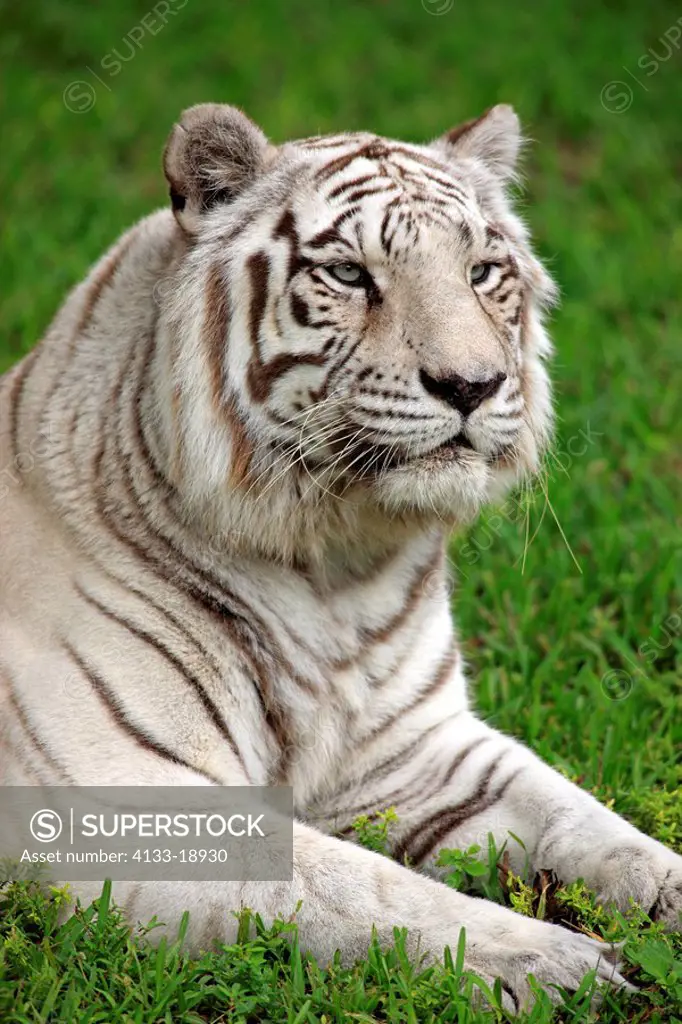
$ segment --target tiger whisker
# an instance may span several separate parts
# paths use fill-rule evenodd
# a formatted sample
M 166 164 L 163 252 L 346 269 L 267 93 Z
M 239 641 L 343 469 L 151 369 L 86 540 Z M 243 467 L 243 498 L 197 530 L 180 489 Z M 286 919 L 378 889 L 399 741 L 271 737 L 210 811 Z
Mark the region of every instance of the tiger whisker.
M 299 464 L 302 464 L 310 476 L 310 473 L 306 461 L 314 452 L 320 450 L 332 437 L 336 440 L 343 440 L 348 437 L 352 436 L 354 432 L 338 436 L 339 425 L 332 424 L 313 435 L 318 441 L 312 447 L 308 446 L 304 449 L 300 444 L 296 446 L 298 451 L 298 456 L 289 463 L 267 486 L 260 496 L 261 498 L 270 487 Z
M 270 480 L 265 488 L 259 495 L 259 500 L 263 498 L 270 488 L 290 472 L 299 463 L 305 464 L 304 460 L 316 451 L 323 447 L 328 439 L 334 436 L 338 428 L 335 426 L 328 428 L 324 436 L 319 436 L 318 443 L 306 451 L 302 450 L 298 443 L 294 446 L 293 450 L 298 452 L 297 457 L 291 461 L 275 476 Z M 266 472 L 271 472 L 273 467 L 269 467 Z
M 330 466 L 324 467 L 330 474 L 359 438 L 364 428 L 360 426 L 348 435 L 350 439 L 341 452 Z M 322 488 L 323 492 L 328 494 L 338 500 L 345 500 L 339 495 L 333 493 L 322 485 L 318 478 L 314 477 L 309 473 L 313 481 Z M 342 478 L 338 476 L 337 480 Z M 332 481 L 333 484 L 338 481 Z
M 290 444 L 283 452 L 279 454 L 275 461 L 267 465 L 253 482 L 246 493 L 245 499 L 262 479 L 272 473 L 273 469 L 284 459 L 288 458 L 296 452 L 302 450 L 300 434 L 298 439 Z M 323 434 L 331 435 L 336 428 L 335 424 L 329 424 L 312 435 L 309 441 L 314 442 Z M 294 460 L 293 465 L 299 460 Z

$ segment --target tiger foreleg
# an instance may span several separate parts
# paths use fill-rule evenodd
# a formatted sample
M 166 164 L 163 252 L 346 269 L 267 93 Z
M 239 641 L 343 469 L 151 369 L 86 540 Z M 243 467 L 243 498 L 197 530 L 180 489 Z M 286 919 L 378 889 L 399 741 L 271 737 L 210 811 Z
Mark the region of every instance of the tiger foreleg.
M 407 927 L 408 952 L 414 957 L 440 958 L 446 945 L 456 949 L 461 929 L 466 933 L 465 967 L 492 985 L 493 978 L 501 977 L 506 1008 L 515 1010 L 533 998 L 526 976 L 531 971 L 541 984 L 576 988 L 587 971 L 596 969 L 599 980 L 620 986 L 626 984 L 617 969 L 613 948 L 552 924 L 521 917 L 503 907 L 462 895 L 425 876 L 411 871 L 387 858 L 297 823 L 294 830 L 294 880 L 282 882 L 180 882 L 114 883 L 114 896 L 132 922 L 147 923 L 155 914 L 166 926 L 151 933 L 152 940 L 165 932 L 175 934 L 184 910 L 190 910 L 187 940 L 191 950 L 236 941 L 238 921 L 234 912 L 245 906 L 259 914 L 267 925 L 277 918 L 296 920 L 301 946 L 325 963 L 339 949 L 346 964 L 366 955 L 374 928 L 382 946 L 394 942 L 394 927 Z M 81 887 L 79 895 L 87 900 L 97 895 L 97 886 Z
M 513 866 L 520 870 L 527 858 L 534 870 L 553 869 L 565 883 L 581 878 L 603 899 L 625 911 L 633 900 L 672 928 L 679 928 L 682 911 L 682 857 L 634 827 L 554 770 L 518 742 L 491 729 L 469 713 L 458 714 L 420 745 L 412 761 L 402 762 L 397 749 L 394 771 L 369 770 L 358 787 L 344 793 L 341 817 L 335 817 L 336 827 L 347 828 L 356 812 L 371 813 L 368 803 L 359 799 L 369 790 L 374 811 L 394 805 L 398 818 L 394 833 L 393 856 L 415 868 L 435 872 L 439 850 L 450 847 L 464 849 L 475 843 L 485 847 L 488 834 L 493 833 L 498 848 L 505 843 Z

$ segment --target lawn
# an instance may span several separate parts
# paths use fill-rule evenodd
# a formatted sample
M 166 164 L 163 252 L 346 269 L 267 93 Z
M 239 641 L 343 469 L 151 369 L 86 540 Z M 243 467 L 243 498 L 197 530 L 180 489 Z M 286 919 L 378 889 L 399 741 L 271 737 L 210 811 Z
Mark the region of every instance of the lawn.
M 680 9 L 661 0 L 620 4 L 543 1 L 465 5 L 448 0 L 257 0 L 170 0 L 144 22 L 151 1 L 19 3 L 0 0 L 1 231 L 0 373 L 38 340 L 66 291 L 126 226 L 166 200 L 159 152 L 180 109 L 203 100 L 240 104 L 274 140 L 332 130 L 368 128 L 393 137 L 424 140 L 500 101 L 514 103 L 531 138 L 521 205 L 563 296 L 552 327 L 557 350 L 553 368 L 559 416 L 555 450 L 531 496 L 509 500 L 451 543 L 457 583 L 452 594 L 481 712 L 651 834 L 682 850 L 682 542 L 680 538 L 682 346 L 681 270 L 682 244 Z M 54 924 L 55 903 L 21 888 L 0 903 L 0 1021 L 183 1021 L 474 1021 L 506 1018 L 475 1010 L 457 988 L 457 949 L 450 970 L 415 973 L 398 951 L 372 954 L 351 972 L 309 963 L 277 932 L 193 962 L 174 948 L 157 953 L 130 939 L 114 910 L 88 911 L 60 931 Z M 631 1002 L 609 997 L 600 1021 L 682 1021 L 682 944 L 659 937 L 643 921 L 611 922 L 590 908 L 585 893 L 573 893 L 577 918 L 588 927 L 622 929 L 633 978 L 644 990 Z M 582 995 L 561 1011 L 565 1021 L 591 1020 Z M 531 1020 L 545 1023 L 552 1012 L 542 999 Z

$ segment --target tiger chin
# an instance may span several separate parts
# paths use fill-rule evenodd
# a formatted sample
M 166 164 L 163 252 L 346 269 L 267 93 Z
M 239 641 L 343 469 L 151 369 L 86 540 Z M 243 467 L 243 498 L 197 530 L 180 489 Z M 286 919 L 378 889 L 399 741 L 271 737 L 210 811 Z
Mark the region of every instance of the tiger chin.
M 246 904 L 267 920 L 296 914 L 302 945 L 320 958 L 363 956 L 374 924 L 382 941 L 407 926 L 412 949 L 437 957 L 466 929 L 465 965 L 485 979 L 501 978 L 506 1007 L 513 1010 L 530 1003 L 529 971 L 543 984 L 575 989 L 590 968 L 601 982 L 626 987 L 615 950 L 605 943 L 450 890 L 440 880 L 436 860 L 441 847 L 466 847 L 492 831 L 498 843 L 520 835 L 526 852 L 510 844 L 513 867 L 553 868 L 566 883 L 581 876 L 605 900 L 627 909 L 631 897 L 674 929 L 682 911 L 682 858 L 643 834 L 544 764 L 520 743 L 489 728 L 471 709 L 445 583 L 447 533 L 538 465 L 552 422 L 543 313 L 556 293 L 508 199 L 522 139 L 514 110 L 502 105 L 428 144 L 414 145 L 358 132 L 272 145 L 245 115 L 229 106 L 201 105 L 184 112 L 163 153 L 171 209 L 152 214 L 123 235 L 68 297 L 41 343 L 0 382 L 0 531 L 11 540 L 0 553 L 0 780 L 6 784 L 290 785 L 295 797 L 294 880 L 280 883 L 117 883 L 113 893 L 133 922 L 159 917 L 172 931 L 187 908 L 194 948 L 235 939 L 234 909 Z M 354 819 L 394 805 L 398 813 L 389 860 L 348 841 Z

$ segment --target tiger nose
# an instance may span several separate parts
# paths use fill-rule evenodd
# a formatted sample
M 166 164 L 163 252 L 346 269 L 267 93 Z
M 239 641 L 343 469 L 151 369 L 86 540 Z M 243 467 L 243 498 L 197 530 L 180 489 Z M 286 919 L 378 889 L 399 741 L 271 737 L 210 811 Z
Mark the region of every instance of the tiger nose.
M 506 379 L 506 373 L 500 372 L 488 379 L 483 380 L 471 381 L 457 374 L 453 374 L 444 378 L 434 378 L 422 369 L 420 375 L 421 382 L 426 391 L 433 396 L 442 400 L 466 417 L 477 408 L 485 399 L 494 395 Z

